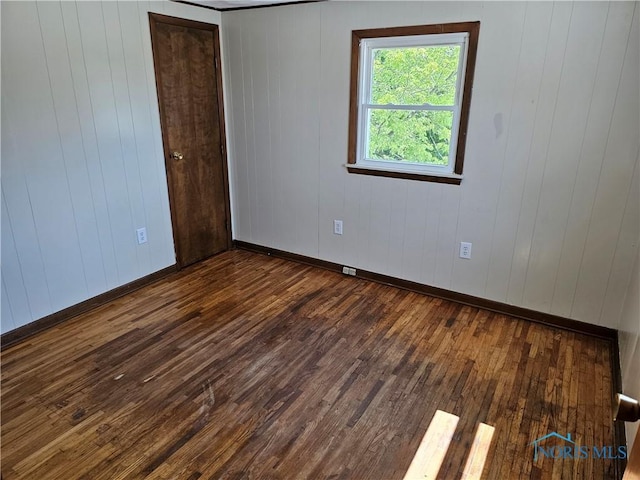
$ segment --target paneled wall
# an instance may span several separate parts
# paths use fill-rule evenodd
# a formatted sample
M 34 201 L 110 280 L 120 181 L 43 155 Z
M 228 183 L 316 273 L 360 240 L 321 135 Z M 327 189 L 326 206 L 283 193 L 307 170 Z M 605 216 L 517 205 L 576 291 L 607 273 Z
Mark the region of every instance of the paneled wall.
M 620 355 L 623 386 L 623 393 L 633 398 L 640 399 L 640 283 L 640 256 L 636 256 L 632 277 L 625 299 L 619 333 Z M 627 440 L 630 448 L 633 443 L 639 423 L 626 423 L 627 433 Z
M 232 167 L 234 234 L 239 239 L 473 295 L 617 328 L 640 237 L 639 150 L 639 46 L 637 2 L 602 3 L 452 2 L 328 2 L 315 4 L 223 13 L 231 163 Z M 458 186 L 347 174 L 346 168 L 350 49 L 351 29 L 480 20 L 481 26 L 463 182 Z M 459 241 L 473 242 L 472 260 L 457 258 Z M 344 220 L 344 235 L 332 234 L 333 219 Z
M 2 297 L 1 324 L 3 333 L 175 263 L 148 20 L 149 11 L 220 24 L 220 13 L 171 2 L 1 2 L 1 6 L 2 36 L 2 139 Z M 148 244 L 137 245 L 135 231 L 141 226 L 147 228 Z

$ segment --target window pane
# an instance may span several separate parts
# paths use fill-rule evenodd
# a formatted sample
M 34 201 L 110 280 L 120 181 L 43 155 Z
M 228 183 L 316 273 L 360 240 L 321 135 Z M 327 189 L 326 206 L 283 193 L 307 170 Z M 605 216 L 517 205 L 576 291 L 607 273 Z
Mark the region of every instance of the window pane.
M 434 105 L 453 105 L 455 100 L 455 92 L 460 48 L 459 44 L 440 46 L 373 49 L 371 102 L 375 104 L 416 105 L 422 105 L 426 103 Z
M 453 113 L 449 111 L 425 111 L 389 110 L 371 109 L 369 113 L 369 142 L 367 148 L 367 159 L 419 163 L 437 165 L 448 165 L 449 150 L 450 144 Z

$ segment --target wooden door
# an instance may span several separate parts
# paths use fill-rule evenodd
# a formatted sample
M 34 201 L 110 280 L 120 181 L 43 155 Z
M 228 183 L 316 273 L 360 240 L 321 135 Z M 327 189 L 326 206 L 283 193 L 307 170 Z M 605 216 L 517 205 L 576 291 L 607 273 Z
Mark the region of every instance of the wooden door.
M 151 34 L 169 193 L 174 239 L 178 266 L 183 267 L 230 248 L 231 243 L 229 199 L 225 141 L 218 26 L 150 13 Z

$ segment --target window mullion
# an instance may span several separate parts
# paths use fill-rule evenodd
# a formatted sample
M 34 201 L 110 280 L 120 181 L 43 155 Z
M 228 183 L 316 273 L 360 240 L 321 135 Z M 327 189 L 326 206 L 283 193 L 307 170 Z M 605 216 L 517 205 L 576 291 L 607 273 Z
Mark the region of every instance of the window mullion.
M 456 107 L 455 105 L 406 105 L 384 104 L 375 104 L 367 103 L 362 106 L 366 109 L 395 110 L 427 111 L 454 111 Z

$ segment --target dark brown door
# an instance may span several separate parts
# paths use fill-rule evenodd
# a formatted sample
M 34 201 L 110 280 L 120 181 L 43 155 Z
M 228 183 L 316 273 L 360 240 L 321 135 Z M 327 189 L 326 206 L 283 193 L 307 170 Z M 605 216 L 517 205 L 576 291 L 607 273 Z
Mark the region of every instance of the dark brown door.
M 151 33 L 163 139 L 175 246 L 178 265 L 183 267 L 228 249 L 231 241 L 228 186 L 226 160 L 218 26 L 150 13 Z

